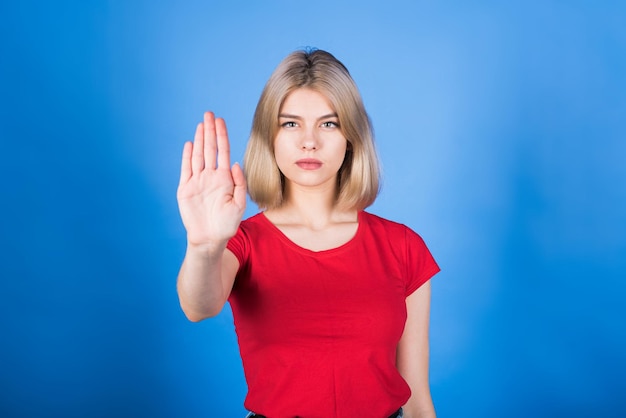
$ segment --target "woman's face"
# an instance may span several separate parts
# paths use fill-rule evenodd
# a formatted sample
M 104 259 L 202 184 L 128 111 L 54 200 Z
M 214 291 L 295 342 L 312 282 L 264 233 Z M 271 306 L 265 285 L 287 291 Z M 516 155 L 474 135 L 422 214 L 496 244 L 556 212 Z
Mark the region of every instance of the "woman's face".
M 324 95 L 313 90 L 305 88 L 301 88 L 294 91 L 287 96 L 279 112 L 279 129 L 274 142 L 274 151 L 276 161 L 280 170 L 285 177 L 289 187 L 298 187 L 335 190 L 336 184 L 336 177 L 345 157 L 348 142 L 342 133 L 336 112 Z

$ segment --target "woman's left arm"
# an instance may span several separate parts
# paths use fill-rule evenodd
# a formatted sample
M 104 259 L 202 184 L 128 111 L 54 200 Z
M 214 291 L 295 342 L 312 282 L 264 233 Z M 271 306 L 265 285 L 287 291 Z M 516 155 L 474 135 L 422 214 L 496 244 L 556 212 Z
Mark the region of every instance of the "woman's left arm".
M 430 392 L 429 379 L 429 326 L 431 289 L 430 280 L 406 298 L 407 318 L 405 329 L 397 348 L 397 368 L 410 387 L 412 392 L 410 399 L 404 407 L 405 418 L 435 418 L 436 416 Z

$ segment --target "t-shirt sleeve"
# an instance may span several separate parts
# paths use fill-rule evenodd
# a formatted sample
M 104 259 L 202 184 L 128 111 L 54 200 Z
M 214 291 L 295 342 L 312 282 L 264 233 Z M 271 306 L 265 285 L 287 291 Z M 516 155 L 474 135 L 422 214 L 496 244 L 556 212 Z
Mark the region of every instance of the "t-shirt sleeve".
M 416 233 L 409 228 L 406 228 L 405 236 L 406 244 L 406 266 L 407 270 L 406 275 L 407 279 L 406 288 L 406 296 L 410 295 L 431 278 L 440 271 L 440 269 L 422 238 Z
M 235 236 L 232 237 L 227 244 L 227 248 L 235 255 L 239 262 L 240 269 L 246 262 L 248 258 L 250 245 L 249 244 L 249 239 L 244 229 L 240 225 Z

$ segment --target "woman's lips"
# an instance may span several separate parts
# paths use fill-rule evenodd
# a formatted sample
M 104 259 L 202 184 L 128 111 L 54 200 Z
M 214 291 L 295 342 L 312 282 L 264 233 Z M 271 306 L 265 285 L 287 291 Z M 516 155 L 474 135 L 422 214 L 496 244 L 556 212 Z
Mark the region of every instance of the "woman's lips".
M 296 165 L 302 169 L 307 170 L 314 170 L 318 169 L 322 166 L 322 162 L 318 160 L 314 159 L 310 159 L 305 159 L 297 160 Z

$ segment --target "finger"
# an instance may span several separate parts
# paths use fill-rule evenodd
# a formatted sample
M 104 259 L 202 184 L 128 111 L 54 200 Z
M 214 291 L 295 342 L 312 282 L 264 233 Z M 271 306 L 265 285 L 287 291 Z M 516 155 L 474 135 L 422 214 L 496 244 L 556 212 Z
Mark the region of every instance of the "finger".
M 192 174 L 191 160 L 193 145 L 191 142 L 187 141 L 184 145 L 182 156 L 180 178 L 179 185 L 186 183 L 190 178 Z
M 243 210 L 246 205 L 246 182 L 244 174 L 241 168 L 238 163 L 235 163 L 232 168 L 231 171 L 234 184 L 233 199 L 234 203 Z
M 217 150 L 216 138 L 215 123 L 215 118 L 213 112 L 205 112 L 204 117 L 204 155 L 205 167 L 209 169 L 215 169 Z
M 223 118 L 217 118 L 216 121 L 216 126 L 217 146 L 218 150 L 217 159 L 217 168 L 230 168 L 230 147 L 227 130 L 225 122 Z
M 200 172 L 204 169 L 205 164 L 203 152 L 204 146 L 203 126 L 200 122 L 197 127 L 192 148 L 191 163 L 192 174 L 196 174 Z

